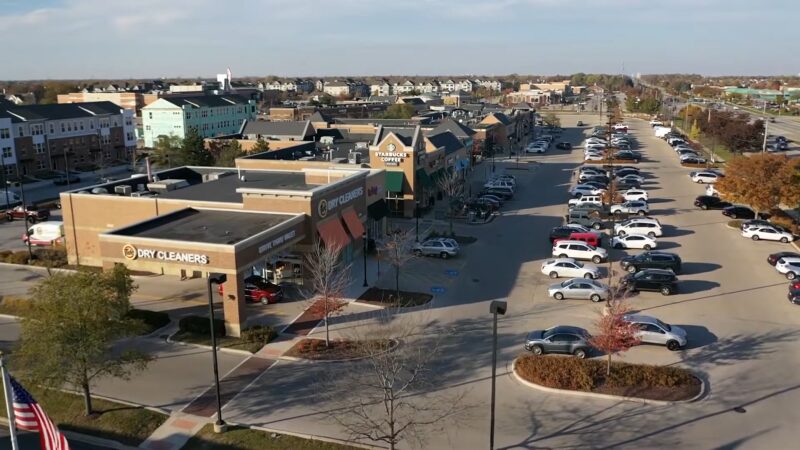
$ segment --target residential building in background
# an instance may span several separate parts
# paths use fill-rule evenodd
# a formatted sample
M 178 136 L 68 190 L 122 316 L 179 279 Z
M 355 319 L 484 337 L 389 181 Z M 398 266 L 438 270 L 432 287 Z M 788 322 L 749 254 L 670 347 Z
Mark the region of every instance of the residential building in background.
M 10 106 L 0 108 L 0 147 L 3 157 L 2 162 L 8 175 L 22 176 L 44 170 L 53 169 L 61 170 L 72 169 L 81 165 L 96 165 L 100 166 L 129 161 L 136 147 L 134 113 L 133 109 L 124 109 L 113 103 L 107 102 Z
M 199 95 L 195 96 L 172 96 L 162 98 L 143 108 L 142 115 L 144 146 L 152 148 L 160 136 L 176 136 L 183 139 L 190 127 L 196 128 L 200 135 L 205 138 L 240 133 L 243 123 L 247 120 L 255 120 L 257 114 L 255 101 L 247 99 L 239 95 Z
M 61 94 L 56 97 L 59 104 L 94 102 L 100 102 L 107 101 L 113 103 L 122 108 L 134 110 L 138 114 L 145 105 L 143 93 L 138 92 L 75 92 L 67 94 Z

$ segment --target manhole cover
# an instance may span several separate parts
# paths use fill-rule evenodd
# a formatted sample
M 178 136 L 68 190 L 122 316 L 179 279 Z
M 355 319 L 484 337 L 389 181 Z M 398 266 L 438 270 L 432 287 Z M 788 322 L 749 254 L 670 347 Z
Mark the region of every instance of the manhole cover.
M 738 413 L 746 413 L 746 409 L 742 407 L 736 407 L 732 410 Z

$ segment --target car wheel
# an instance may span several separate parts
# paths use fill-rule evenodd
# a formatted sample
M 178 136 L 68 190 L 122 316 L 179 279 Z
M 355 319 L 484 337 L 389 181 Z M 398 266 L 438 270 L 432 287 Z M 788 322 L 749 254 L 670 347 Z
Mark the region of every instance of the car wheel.
M 780 240 L 781 243 L 788 243 L 788 238 L 784 237 L 783 236 Z
M 673 351 L 680 349 L 680 346 L 678 342 L 674 340 L 671 340 L 667 342 L 666 346 L 668 350 Z
M 703 210 L 708 210 L 708 206 L 704 204 L 699 207 Z
M 754 235 L 750 238 L 754 241 L 758 241 L 760 239 L 758 235 Z
M 592 228 L 596 230 L 600 230 L 602 226 L 601 223 L 597 222 L 599 223 L 594 223 L 592 226 Z
M 622 214 L 622 211 L 620 210 L 616 210 L 615 209 L 614 214 L 618 216 Z
M 786 273 L 786 278 L 790 280 L 793 280 L 798 277 L 797 276 L 795 273 L 790 271 Z
M 589 279 L 595 279 L 595 275 L 591 273 L 586 273 L 584 276 L 584 278 Z
M 619 230 L 617 233 L 617 235 L 621 236 L 625 236 L 626 234 L 627 233 L 623 230 Z
M 576 349 L 573 353 L 574 356 L 579 359 L 585 359 L 586 355 L 586 351 L 583 349 Z
M 652 249 L 652 246 L 648 244 L 646 244 L 643 246 L 644 250 L 647 250 L 648 251 Z
M 559 292 L 557 292 L 553 294 L 553 298 L 557 300 L 563 300 L 564 298 L 564 297 L 563 293 Z
M 264 296 L 263 295 L 260 299 L 260 303 L 263 305 L 267 305 L 269 304 L 269 300 L 268 297 Z
M 655 238 L 655 233 L 653 232 L 648 232 L 647 236 L 651 238 Z
M 543 348 L 539 345 L 535 345 L 531 347 L 530 351 L 536 355 L 540 355 L 544 354 L 544 352 Z
M 34 224 L 36 223 L 36 218 L 34 217 L 30 217 L 27 219 L 29 223 Z
M 736 214 L 731 214 L 731 216 L 729 216 L 733 219 L 737 219 L 738 218 Z
M 421 250 L 414 250 L 414 255 L 418 257 L 424 256 L 423 255 L 423 254 Z
M 555 271 L 553 271 L 549 273 L 549 277 L 553 279 L 559 278 L 558 277 L 558 273 Z
M 596 264 L 598 264 L 602 262 L 602 258 L 599 256 L 597 255 L 592 257 L 592 262 Z
M 561 254 L 557 257 L 562 258 L 567 258 L 567 255 L 565 254 Z
M 618 249 L 622 249 L 623 247 L 624 246 L 620 243 L 616 243 L 615 245 L 614 243 L 614 248 Z
M 639 210 L 637 214 L 641 216 L 647 215 L 645 214 L 647 213 L 643 210 Z
M 445 252 L 442 252 L 440 255 L 441 259 L 445 259 L 444 260 L 448 259 L 449 255 Z
M 665 296 L 667 296 L 671 294 L 672 292 L 671 288 L 665 286 L 660 289 L 661 294 Z
M 631 265 L 627 267 L 627 271 L 630 273 L 636 273 L 637 271 L 636 267 L 632 265 Z
M 6 217 L 7 221 L 9 222 L 13 221 L 13 216 L 11 214 L 7 214 Z
M 592 294 L 590 297 L 590 299 L 591 301 L 596 303 L 601 301 L 601 297 L 597 294 Z

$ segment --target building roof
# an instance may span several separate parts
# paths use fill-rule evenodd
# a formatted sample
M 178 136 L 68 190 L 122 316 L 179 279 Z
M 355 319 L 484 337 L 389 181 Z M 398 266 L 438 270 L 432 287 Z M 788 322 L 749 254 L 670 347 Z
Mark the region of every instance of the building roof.
M 311 122 L 319 122 L 332 123 L 333 119 L 320 111 L 315 111 L 309 118 L 310 123 Z
M 15 117 L 20 121 L 45 120 L 56 120 L 77 118 L 84 117 L 91 117 L 99 115 L 120 114 L 121 108 L 117 105 L 108 101 L 100 102 L 89 102 L 62 104 L 53 104 L 31 105 L 7 106 L 3 108 L 7 113 Z
M 276 136 L 296 136 L 305 137 L 310 127 L 310 121 L 280 121 L 276 122 L 259 120 L 245 122 L 242 134 L 247 135 Z
M 468 138 L 475 134 L 475 131 L 450 117 L 444 119 L 438 127 L 431 131 L 431 134 L 436 134 L 446 132 L 448 131 L 457 137 L 463 139 Z
M 285 214 L 263 213 L 232 210 L 213 210 L 186 208 L 170 214 L 158 216 L 150 220 L 114 231 L 108 234 L 144 238 L 199 242 L 211 244 L 233 245 L 280 224 L 295 217 L 295 215 Z
M 395 135 L 405 146 L 412 146 L 414 143 L 414 139 L 417 134 L 418 126 L 414 127 L 389 127 L 381 126 L 376 132 L 375 139 L 372 145 L 378 145 L 385 137 L 391 133 Z
M 519 102 L 513 106 L 514 109 L 519 110 L 532 110 L 533 108 L 528 103 L 524 102 Z
M 448 131 L 434 134 L 429 134 L 427 137 L 430 142 L 438 148 L 445 148 L 445 154 L 448 155 L 461 149 L 463 146 L 461 142 L 454 134 Z
M 161 98 L 179 107 L 193 107 L 197 108 L 208 107 L 219 107 L 226 106 L 247 104 L 248 100 L 244 96 L 233 94 L 228 94 L 224 95 L 166 95 Z
M 504 125 L 510 125 L 512 122 L 508 117 L 507 115 L 501 112 L 494 112 L 490 114 L 497 118 L 498 121 Z

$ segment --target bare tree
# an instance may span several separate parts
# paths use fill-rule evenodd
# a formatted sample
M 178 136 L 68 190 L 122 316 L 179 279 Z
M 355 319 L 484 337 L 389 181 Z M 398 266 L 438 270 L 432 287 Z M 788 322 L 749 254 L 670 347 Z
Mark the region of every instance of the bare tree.
M 374 326 L 356 327 L 350 339 L 358 344 L 355 348 L 361 359 L 347 365 L 339 372 L 329 375 L 332 383 L 326 387 L 325 392 L 337 406 L 329 412 L 329 417 L 348 433 L 354 442 L 365 441 L 385 443 L 394 450 L 401 441 L 411 440 L 423 445 L 427 433 L 441 430 L 448 424 L 456 421 L 468 411 L 464 401 L 465 391 L 460 391 L 449 394 L 438 393 L 430 367 L 437 358 L 440 348 L 440 337 L 424 337 L 417 335 L 420 328 L 405 319 L 388 317 Z M 396 344 L 395 348 L 388 348 L 388 341 Z
M 323 317 L 325 328 L 325 339 L 326 347 L 330 348 L 329 318 L 340 311 L 346 303 L 342 300 L 350 281 L 350 274 L 351 264 L 344 263 L 341 259 L 341 246 L 335 245 L 324 245 L 317 240 L 311 252 L 307 253 L 305 258 L 310 280 L 311 296 L 309 309 Z
M 395 272 L 395 288 L 397 300 L 400 301 L 400 276 L 401 270 L 414 256 L 412 251 L 414 242 L 408 231 L 396 230 L 388 235 L 385 239 L 381 241 L 379 248 L 379 258 L 385 261 L 392 266 Z
M 449 222 L 449 230 L 451 235 L 454 233 L 453 228 L 453 217 L 456 212 L 457 206 L 459 206 L 462 200 L 464 192 L 464 182 L 461 176 L 455 171 L 451 171 L 440 177 L 437 181 L 438 187 L 447 198 Z

